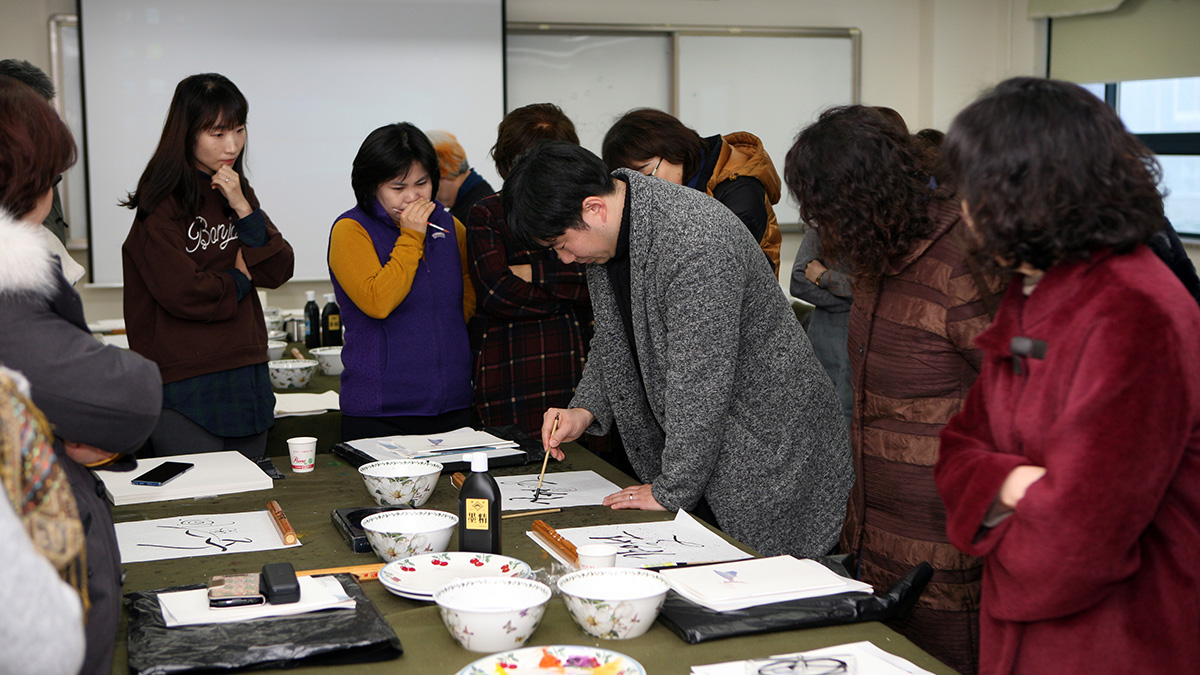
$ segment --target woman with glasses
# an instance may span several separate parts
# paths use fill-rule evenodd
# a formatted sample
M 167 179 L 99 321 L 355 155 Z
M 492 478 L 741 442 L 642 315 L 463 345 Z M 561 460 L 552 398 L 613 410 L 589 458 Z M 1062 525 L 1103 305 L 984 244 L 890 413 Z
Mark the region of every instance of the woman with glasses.
M 772 206 L 779 201 L 781 194 L 780 178 L 760 139 L 746 132 L 703 137 L 671 115 L 655 109 L 642 108 L 626 112 L 606 133 L 602 147 L 602 158 L 609 170 L 627 168 L 703 191 L 721 202 L 739 217 L 763 250 L 777 277 L 779 272 L 779 254 L 782 238 Z
M 1017 77 L 1002 83 L 961 112 L 950 126 L 944 147 L 980 263 L 1013 276 L 992 326 L 976 339 L 983 352 L 982 370 L 963 408 L 943 429 L 935 480 L 946 505 L 948 539 L 966 554 L 983 557 L 979 663 L 983 673 L 1200 673 L 1200 339 L 1200 310 L 1175 275 L 1145 245 L 1163 226 L 1158 163 L 1106 104 L 1075 84 Z
M 159 364 L 163 382 L 163 412 L 150 443 L 159 456 L 235 449 L 252 458 L 265 455 L 267 432 L 273 423 L 275 399 L 269 379 L 265 321 L 255 288 L 277 288 L 292 277 L 294 252 L 264 212 L 244 173 L 248 104 L 239 89 L 224 76 L 209 73 L 190 76 L 176 86 L 159 143 L 134 190 L 122 204 L 135 211 L 135 219 L 122 249 L 124 277 L 124 312 L 130 348 Z

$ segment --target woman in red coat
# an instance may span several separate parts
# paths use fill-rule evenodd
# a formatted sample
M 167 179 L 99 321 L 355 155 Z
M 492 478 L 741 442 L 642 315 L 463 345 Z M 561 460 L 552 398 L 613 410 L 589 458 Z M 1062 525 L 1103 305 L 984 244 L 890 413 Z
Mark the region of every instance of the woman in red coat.
M 976 339 L 985 356 L 981 372 L 961 413 L 944 428 L 934 477 L 947 508 L 948 537 L 963 552 L 985 558 L 980 619 L 982 673 L 1200 673 L 1200 333 L 1200 310 L 1174 275 L 1143 244 L 1163 226 L 1157 162 L 1104 103 L 1074 84 L 1022 77 L 1005 82 L 960 113 L 948 133 L 945 149 L 983 263 L 1016 273 L 992 326 Z

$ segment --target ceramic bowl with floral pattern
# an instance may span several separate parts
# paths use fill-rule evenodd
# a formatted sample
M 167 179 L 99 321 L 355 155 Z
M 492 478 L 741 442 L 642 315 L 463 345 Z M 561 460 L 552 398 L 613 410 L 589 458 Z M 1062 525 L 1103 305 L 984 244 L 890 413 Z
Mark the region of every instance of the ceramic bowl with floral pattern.
M 459 520 L 457 515 L 447 512 L 432 510 L 415 509 L 385 512 L 368 516 L 361 521 L 361 525 L 373 549 L 382 560 L 389 562 L 423 553 L 436 553 L 445 551 Z
M 420 507 L 428 501 L 438 481 L 442 468 L 442 463 L 426 460 L 407 459 L 371 462 L 358 468 L 368 492 L 379 506 L 401 505 Z
M 589 635 L 605 639 L 626 639 L 639 637 L 649 630 L 657 617 L 669 588 L 668 582 L 657 572 L 634 568 L 603 568 L 577 571 L 560 577 L 557 585 L 573 619 Z
M 268 361 L 269 377 L 272 384 L 276 389 L 306 388 L 320 364 L 315 360 L 284 359 Z
M 447 629 L 465 650 L 488 653 L 519 648 L 534 634 L 541 620 L 552 590 L 543 583 L 529 579 L 502 577 L 483 577 L 453 581 L 439 588 L 433 596 Z

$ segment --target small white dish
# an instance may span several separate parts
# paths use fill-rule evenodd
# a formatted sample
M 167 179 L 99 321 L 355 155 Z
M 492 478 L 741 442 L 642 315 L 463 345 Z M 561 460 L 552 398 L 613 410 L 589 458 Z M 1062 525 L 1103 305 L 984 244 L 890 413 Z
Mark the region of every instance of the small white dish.
M 500 577 L 484 577 L 451 582 L 435 591 L 434 598 L 446 628 L 465 650 L 481 652 L 494 652 L 522 647 L 537 629 L 551 595 L 550 587 L 535 580 Z
M 331 376 L 334 375 L 340 375 L 344 369 L 341 358 L 342 346 L 330 346 L 324 347 L 313 348 L 309 350 L 310 354 L 318 361 L 323 374 Z
M 412 556 L 389 563 L 380 570 L 378 578 L 382 585 L 394 594 L 411 599 L 433 602 L 433 593 L 444 584 L 461 579 L 496 576 L 501 577 L 528 578 L 532 574 L 528 564 L 518 559 L 502 555 L 467 552 L 444 552 Z
M 308 385 L 318 366 L 318 362 L 314 360 L 284 359 L 268 361 L 269 376 L 272 384 L 276 389 L 304 388 Z
M 437 484 L 443 465 L 434 461 L 418 459 L 404 459 L 377 461 L 362 465 L 358 470 L 368 492 L 379 506 L 402 505 L 420 507 L 428 501 Z
M 490 655 L 474 662 L 459 671 L 456 675 L 493 675 L 504 672 L 571 672 L 584 673 L 595 672 L 602 668 L 605 675 L 647 675 L 644 667 L 634 659 L 614 651 L 579 645 L 553 645 L 549 646 L 529 647 Z

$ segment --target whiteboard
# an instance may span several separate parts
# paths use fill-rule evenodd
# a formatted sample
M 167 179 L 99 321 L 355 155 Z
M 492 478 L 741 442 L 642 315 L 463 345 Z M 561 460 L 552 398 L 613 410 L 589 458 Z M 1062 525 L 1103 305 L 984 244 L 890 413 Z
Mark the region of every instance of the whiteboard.
M 599 155 L 604 135 L 619 116 L 635 107 L 650 107 L 666 110 L 671 109 L 672 37 L 666 34 L 581 35 L 547 33 L 510 33 L 506 44 L 508 81 L 507 107 L 509 111 L 529 104 L 551 102 L 559 106 L 574 123 L 581 145 Z M 636 77 L 614 66 L 614 58 L 621 63 L 636 64 Z
M 506 49 L 508 90 L 506 110 L 530 103 L 551 102 L 560 106 L 575 123 L 583 146 L 599 154 L 604 134 L 617 118 L 632 108 L 651 107 L 670 112 L 703 136 L 747 131 L 761 138 L 782 179 L 784 159 L 797 133 L 830 106 L 857 103 L 860 99 L 861 39 L 858 29 L 736 28 L 637 26 L 509 23 Z M 798 211 L 785 190 L 775 210 L 780 224 L 798 223 Z
M 496 173 L 486 158 L 503 112 L 503 0 L 171 0 L 80 0 L 80 18 L 84 83 L 91 268 L 96 285 L 121 283 L 121 248 L 135 213 L 116 205 L 135 185 L 158 142 L 174 87 L 184 76 L 216 71 L 232 79 L 249 101 L 245 170 L 264 210 L 296 250 L 295 280 L 327 279 L 326 250 L 329 229 L 336 216 L 355 205 L 349 178 L 353 157 L 371 129 L 406 120 L 423 129 L 443 128 L 457 135 L 474 166 L 492 183 Z

